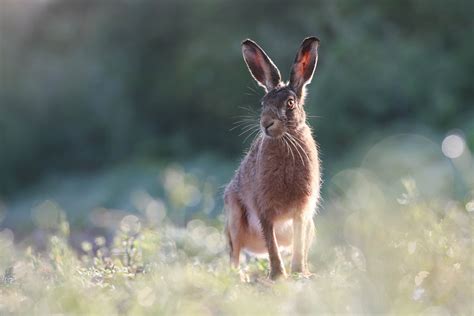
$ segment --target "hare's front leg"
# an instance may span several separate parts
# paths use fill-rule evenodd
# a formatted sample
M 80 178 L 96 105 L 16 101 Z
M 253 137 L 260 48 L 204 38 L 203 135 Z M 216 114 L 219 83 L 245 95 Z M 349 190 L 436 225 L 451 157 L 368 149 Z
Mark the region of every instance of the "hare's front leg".
M 285 270 L 280 254 L 278 247 L 277 240 L 275 234 L 273 222 L 261 216 L 260 220 L 262 228 L 263 236 L 265 240 L 269 256 L 270 263 L 271 269 L 270 274 L 270 278 L 273 280 L 277 279 L 280 277 L 286 278 L 286 274 Z
M 303 263 L 303 273 L 308 276 L 312 275 L 313 274 L 309 271 L 308 262 L 308 256 L 309 250 L 313 242 L 315 235 L 315 226 L 312 218 L 309 218 L 306 227 L 305 241 L 305 245 Z
M 299 273 L 304 272 L 305 266 L 305 259 L 306 245 L 305 247 L 306 241 L 306 231 L 307 221 L 302 214 L 296 214 L 293 219 L 293 247 L 292 254 L 291 273 Z

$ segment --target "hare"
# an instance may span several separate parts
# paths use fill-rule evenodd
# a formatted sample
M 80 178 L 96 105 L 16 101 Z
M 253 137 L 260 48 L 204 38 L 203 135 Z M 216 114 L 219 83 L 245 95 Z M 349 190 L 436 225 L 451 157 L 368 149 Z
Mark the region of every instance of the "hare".
M 275 279 L 287 276 L 279 250 L 280 247 L 292 247 L 291 271 L 308 275 L 308 250 L 314 237 L 314 229 L 313 217 L 320 197 L 320 165 L 317 145 L 312 136 L 312 129 L 307 125 L 304 104 L 306 92 L 305 86 L 311 81 L 317 63 L 319 40 L 315 37 L 309 37 L 303 41 L 291 69 L 289 82 L 282 82 L 279 70 L 261 48 L 254 42 L 248 39 L 242 42 L 243 57 L 252 76 L 266 92 L 261 103 L 262 107 L 259 125 L 260 133 L 254 141 L 229 184 L 225 187 L 224 198 L 226 217 L 226 231 L 230 248 L 230 260 L 233 267 L 238 268 L 241 250 L 256 254 L 268 254 L 271 268 L 270 278 Z

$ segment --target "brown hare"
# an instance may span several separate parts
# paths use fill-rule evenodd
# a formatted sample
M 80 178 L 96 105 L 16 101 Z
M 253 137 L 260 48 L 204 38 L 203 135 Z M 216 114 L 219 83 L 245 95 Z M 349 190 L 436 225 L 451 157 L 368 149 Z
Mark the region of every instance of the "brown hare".
M 251 146 L 232 179 L 225 189 L 224 198 L 227 219 L 226 230 L 230 247 L 230 259 L 233 266 L 238 268 L 241 249 L 256 254 L 268 253 L 271 267 L 270 278 L 287 277 L 279 249 L 281 247 L 292 247 L 291 271 L 308 275 L 308 250 L 314 236 L 314 229 L 313 217 L 320 197 L 320 165 L 317 146 L 313 138 L 311 129 L 306 122 L 306 115 L 304 109 L 305 87 L 311 80 L 317 63 L 319 40 L 315 37 L 309 37 L 304 40 L 298 52 L 290 73 L 289 83 L 282 82 L 279 70 L 261 48 L 254 42 L 248 39 L 242 43 L 242 53 L 249 70 L 255 80 L 264 88 L 266 93 L 261 102 L 262 106 L 259 128 L 261 131 Z

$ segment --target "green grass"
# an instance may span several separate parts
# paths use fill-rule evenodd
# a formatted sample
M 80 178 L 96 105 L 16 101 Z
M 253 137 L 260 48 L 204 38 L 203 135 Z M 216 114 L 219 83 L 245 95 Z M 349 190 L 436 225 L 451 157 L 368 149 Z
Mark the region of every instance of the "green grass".
M 374 216 L 364 220 L 357 216 L 347 223 L 349 234 L 357 235 L 361 248 L 347 244 L 314 247 L 311 260 L 314 277 L 307 279 L 294 275 L 287 280 L 274 283 L 266 279 L 267 265 L 265 260 L 251 260 L 244 270 L 249 282 L 241 282 L 238 272 L 229 270 L 224 237 L 221 230 L 198 220 L 191 221 L 186 228 L 177 228 L 168 224 L 151 227 L 138 227 L 137 217 L 129 216 L 125 218 L 111 245 L 105 246 L 103 238 L 96 238 L 94 244 L 85 241 L 79 254 L 67 245 L 67 226 L 64 222 L 50 235 L 48 251 L 39 253 L 29 248 L 19 250 L 4 235 L 1 240 L 2 258 L 0 264 L 3 274 L 0 284 L 0 314 L 54 314 L 58 313 L 108 315 L 125 313 L 134 315 L 179 314 L 252 314 L 377 313 L 403 314 L 424 312 L 430 315 L 436 312 L 463 315 L 472 314 L 472 252 L 471 223 L 465 211 L 454 207 L 446 218 L 440 219 L 429 209 L 416 204 L 407 208 L 401 218 L 388 228 L 382 224 L 386 219 Z M 329 224 L 324 221 L 317 226 Z M 405 224 L 412 230 L 407 232 Z
M 209 226 L 199 220 L 190 221 L 186 228 L 178 228 L 168 223 L 149 225 L 132 214 L 123 219 L 112 243 L 106 246 L 104 238 L 97 237 L 93 243 L 84 242 L 79 252 L 70 248 L 67 241 L 68 225 L 63 221 L 50 232 L 47 252 L 36 252 L 30 247 L 23 249 L 15 246 L 6 234 L 1 235 L 1 251 L 0 268 L 3 273 L 0 283 L 0 314 L 92 314 L 97 315 L 128 314 L 139 315 L 174 314 L 255 314 L 376 313 L 406 314 L 411 313 L 471 315 L 472 311 L 472 276 L 473 270 L 472 247 L 472 219 L 460 204 L 453 204 L 445 217 L 440 217 L 435 207 L 420 201 L 404 206 L 395 217 L 382 213 L 362 214 L 354 213 L 346 219 L 343 229 L 336 229 L 339 224 L 321 216 L 317 219 L 320 243 L 313 247 L 311 262 L 314 277 L 307 279 L 294 275 L 287 280 L 274 283 L 267 280 L 267 265 L 265 260 L 251 259 L 244 269 L 248 282 L 241 282 L 238 272 L 229 270 L 224 236 L 220 227 Z M 336 241 L 340 238 L 350 239 L 354 244 Z M 322 230 L 330 236 L 324 236 Z
M 457 175 L 456 165 L 417 143 L 417 150 L 409 151 L 397 158 L 395 150 L 389 151 L 374 147 L 358 168 L 342 170 L 325 183 L 324 200 L 319 214 L 315 218 L 317 237 L 310 253 L 311 279 L 292 274 L 287 280 L 272 282 L 267 279 L 269 265 L 265 259 L 249 258 L 240 273 L 229 268 L 226 241 L 223 232 L 223 218 L 219 204 L 219 181 L 210 180 L 211 171 L 204 172 L 195 166 L 165 166 L 150 172 L 157 185 L 137 188 L 137 184 L 147 182 L 145 178 L 129 179 L 137 170 L 127 171 L 111 183 L 131 181 L 130 189 L 119 195 L 130 204 L 124 209 L 105 208 L 93 211 L 80 229 L 94 225 L 103 229 L 90 232 L 77 242 L 77 226 L 67 221 L 71 214 L 61 209 L 62 204 L 50 200 L 37 204 L 33 211 L 35 231 L 28 239 L 14 241 L 12 230 L 0 228 L 0 315 L 20 314 L 25 315 L 63 314 L 74 315 L 222 315 L 368 314 L 413 315 L 474 315 L 474 272 L 473 239 L 474 192 L 466 180 L 472 169 Z M 44 248 L 34 246 L 39 235 L 45 241 Z M 100 180 L 97 189 L 108 182 Z

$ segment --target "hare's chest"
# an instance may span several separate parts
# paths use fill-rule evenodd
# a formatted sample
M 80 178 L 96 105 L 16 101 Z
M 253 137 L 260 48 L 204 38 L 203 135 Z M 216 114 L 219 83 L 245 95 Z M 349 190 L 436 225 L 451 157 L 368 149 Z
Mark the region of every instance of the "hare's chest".
M 264 195 L 264 200 L 276 205 L 278 207 L 282 207 L 286 208 L 296 206 L 313 194 L 315 182 L 313 178 L 311 169 L 304 166 L 298 166 L 298 169 L 282 164 L 261 175 L 260 180 L 261 193 Z

